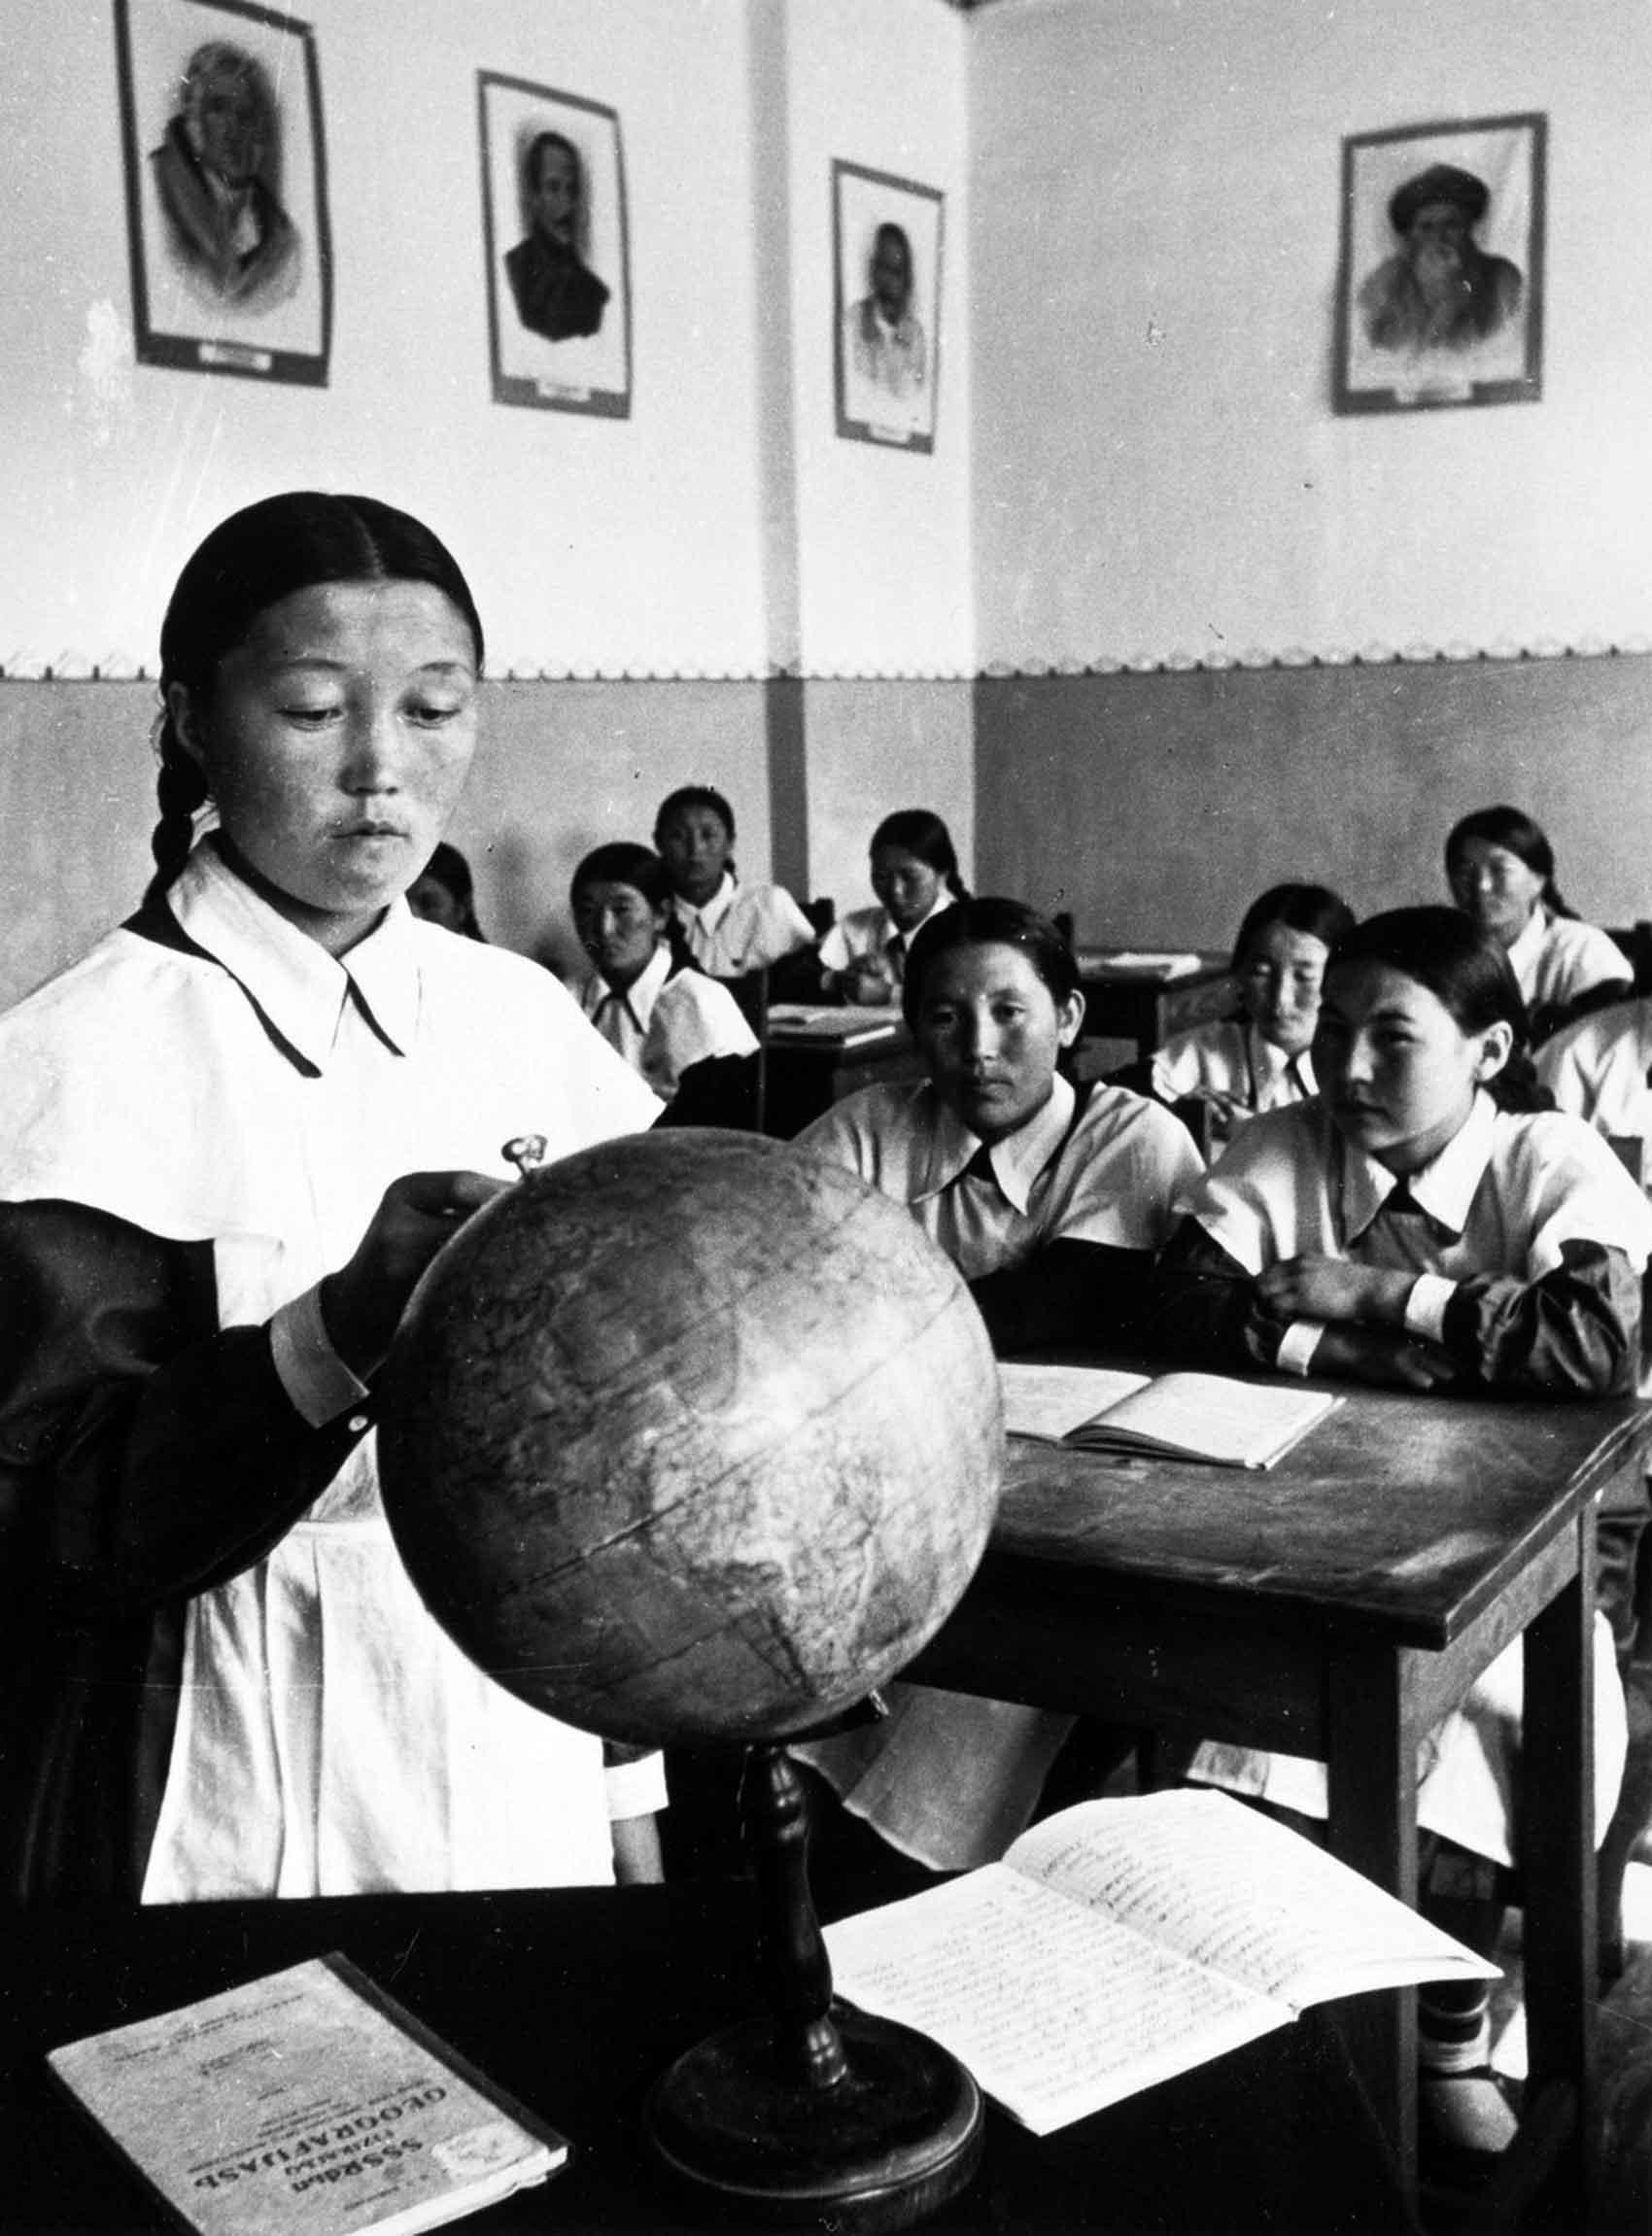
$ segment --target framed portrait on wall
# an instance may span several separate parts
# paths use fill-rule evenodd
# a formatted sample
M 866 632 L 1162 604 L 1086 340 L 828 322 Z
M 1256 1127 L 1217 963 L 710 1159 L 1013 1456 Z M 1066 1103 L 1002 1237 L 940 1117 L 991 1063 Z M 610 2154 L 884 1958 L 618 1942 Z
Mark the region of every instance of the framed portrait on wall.
M 834 235 L 834 350 L 837 434 L 845 438 L 932 454 L 937 427 L 944 203 L 940 190 L 840 159 L 832 164 Z
M 317 45 L 310 25 L 242 0 L 115 0 L 136 358 L 143 364 L 325 386 L 330 352 L 333 283 Z
M 1340 414 L 1537 400 L 1541 392 L 1546 119 L 1528 113 L 1473 120 L 1410 126 L 1351 136 L 1343 142 L 1341 251 L 1337 292 L 1333 405 Z
M 632 399 L 632 348 L 627 213 L 620 124 L 616 111 L 585 98 L 493 73 L 478 73 L 484 234 L 494 398 L 497 402 L 628 418 Z

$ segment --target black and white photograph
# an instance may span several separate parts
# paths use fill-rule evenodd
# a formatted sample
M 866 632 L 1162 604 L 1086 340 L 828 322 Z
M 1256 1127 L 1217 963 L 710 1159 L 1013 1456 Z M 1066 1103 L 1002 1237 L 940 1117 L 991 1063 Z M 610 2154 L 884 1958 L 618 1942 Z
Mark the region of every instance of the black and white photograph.
M 136 354 L 143 362 L 317 386 L 327 380 L 331 321 L 331 268 L 318 57 L 311 26 L 240 0 L 116 0 Z
M 937 430 L 944 196 L 938 190 L 840 159 L 833 164 L 836 430 L 840 436 L 931 453 Z
M 1541 393 L 1543 285 L 1545 117 L 1523 114 L 1458 124 L 1413 126 L 1349 137 L 1344 144 L 1341 268 L 1337 299 L 1335 407 L 1343 413 L 1538 399 Z
M 477 78 L 493 394 L 499 402 L 627 418 L 632 405 L 631 321 L 625 183 L 619 118 L 614 110 L 584 97 L 484 71 Z

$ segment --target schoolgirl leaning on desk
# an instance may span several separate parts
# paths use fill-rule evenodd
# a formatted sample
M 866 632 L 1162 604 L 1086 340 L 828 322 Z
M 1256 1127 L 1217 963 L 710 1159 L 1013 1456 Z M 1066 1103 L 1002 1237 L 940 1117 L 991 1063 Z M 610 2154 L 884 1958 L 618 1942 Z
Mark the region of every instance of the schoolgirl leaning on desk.
M 983 897 L 958 903 L 925 924 L 908 954 L 902 1006 L 930 1074 L 918 1086 L 874 1086 L 846 1098 L 797 1139 L 797 1149 L 830 1158 L 903 1203 L 965 1276 L 1000 1353 L 1056 1342 L 1127 1344 L 1135 1334 L 1153 1254 L 1170 1228 L 1174 1199 L 1197 1178 L 1201 1163 L 1185 1128 L 1162 1107 L 1116 1085 L 1073 1086 L 1057 1066 L 1082 1025 L 1083 1001 L 1072 952 L 1051 924 L 1017 902 Z M 936 1869 L 960 1869 L 996 1858 L 1026 1823 L 1072 1718 L 920 1686 L 893 1686 L 887 1723 L 792 1749 L 828 1780 L 848 1808 L 903 1852 Z
M 0 1862 L 14 1899 L 118 1896 L 155 1901 L 573 1883 L 647 1867 L 658 1770 L 633 1764 L 610 1782 L 600 1742 L 519 1704 L 457 1653 L 412 1593 L 381 1510 L 374 1463 L 373 1379 L 420 1271 L 468 1214 L 509 1182 L 505 1140 L 540 1131 L 554 1155 L 648 1124 L 659 1106 L 536 964 L 413 919 L 403 901 L 455 804 L 475 744 L 482 633 L 464 575 L 421 523 L 368 499 L 295 493 L 259 502 L 220 525 L 182 571 L 163 624 L 157 871 L 140 912 L 0 1024 L 0 1504 L 5 1675 L 0 1692 Z M 210 802 L 217 829 L 192 843 L 195 813 Z
M 1207 1148 L 1213 1151 L 1252 1117 L 1306 1098 L 1316 1090 L 1311 1052 L 1325 968 L 1332 945 L 1354 927 L 1354 914 L 1336 894 L 1320 885 L 1295 883 L 1268 888 L 1247 911 L 1234 944 L 1231 968 L 1238 986 L 1240 1016 L 1202 1025 L 1169 1039 L 1151 1060 L 1153 1093 L 1168 1104 L 1190 1100 L 1208 1107 Z
M 1652 1246 L 1652 1212 L 1606 1144 L 1578 1119 L 1551 1110 L 1524 1059 L 1524 1010 L 1503 946 L 1450 909 L 1407 909 L 1371 918 L 1332 949 L 1315 1046 L 1319 1097 L 1253 1120 L 1200 1184 L 1158 1273 L 1161 1325 L 1184 1354 L 1228 1367 L 1336 1375 L 1426 1391 L 1515 1393 L 1558 1398 L 1632 1393 L 1638 1362 L 1642 1277 Z M 1518 1639 L 1494 1661 L 1426 1743 L 1418 1799 L 1419 1824 L 1470 1858 L 1511 1864 L 1523 1674 Z M 1493 2153 L 1508 2141 L 1502 2109 L 1481 2073 L 1487 2047 L 1485 1999 L 1434 1988 L 1423 1998 L 1422 2044 L 1430 2117 L 1453 2144 Z M 1326 1813 L 1323 1765 L 1207 1742 L 1194 1754 L 1191 1774 L 1317 1817 Z M 1606 1615 L 1595 1624 L 1597 1828 L 1605 1831 L 1621 1776 L 1626 1741 L 1623 1697 Z M 1489 1875 L 1468 1866 L 1475 1903 L 1429 1906 L 1462 1936 L 1488 1945 L 1498 1910 Z
M 943 819 L 928 809 L 900 809 L 883 818 L 873 834 L 870 848 L 871 882 L 878 899 L 877 907 L 849 912 L 827 932 L 819 947 L 823 988 L 828 997 L 875 1007 L 898 1001 L 905 973 L 905 959 L 912 940 L 932 915 L 970 896 L 961 877 L 953 843 Z

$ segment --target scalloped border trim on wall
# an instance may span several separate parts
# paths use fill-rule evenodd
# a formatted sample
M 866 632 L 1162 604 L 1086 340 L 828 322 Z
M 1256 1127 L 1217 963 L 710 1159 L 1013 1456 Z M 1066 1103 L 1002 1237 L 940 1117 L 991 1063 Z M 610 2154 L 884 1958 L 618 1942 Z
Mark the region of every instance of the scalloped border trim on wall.
M 783 679 L 816 682 L 960 682 L 1164 673 L 1222 672 L 1237 670 L 1278 670 L 1559 660 L 1645 655 L 1652 652 L 1652 637 L 1632 636 L 1614 642 L 1586 636 L 1569 643 L 1544 638 L 1524 644 L 1501 640 L 1488 645 L 1411 643 L 1398 647 L 1372 642 L 1357 649 L 1252 648 L 1231 655 L 1223 653 L 1118 656 L 990 663 L 979 671 L 806 670 L 794 662 L 737 673 L 686 669 L 664 671 L 550 667 L 516 659 L 489 671 L 487 680 L 639 684 L 687 683 L 759 684 Z M 69 649 L 49 660 L 23 649 L 0 661 L 0 681 L 154 681 L 152 670 L 122 654 L 111 653 L 94 660 Z

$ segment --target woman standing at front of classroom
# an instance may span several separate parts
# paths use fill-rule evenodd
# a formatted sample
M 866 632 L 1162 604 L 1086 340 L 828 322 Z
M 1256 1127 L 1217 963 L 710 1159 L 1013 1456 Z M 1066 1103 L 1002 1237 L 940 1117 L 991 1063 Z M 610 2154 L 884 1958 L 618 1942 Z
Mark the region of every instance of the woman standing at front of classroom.
M 458 1654 L 414 1596 L 380 1510 L 372 1432 L 375 1377 L 420 1272 L 461 1222 L 509 1182 L 504 1142 L 536 1131 L 555 1155 L 650 1123 L 655 1100 L 535 964 L 414 919 L 403 903 L 459 795 L 476 740 L 482 632 L 464 575 L 421 523 L 371 499 L 295 493 L 256 503 L 215 529 L 182 571 L 162 628 L 156 872 L 140 912 L 0 1022 L 0 1284 L 13 1306 L 0 1336 L 0 1512 L 8 1668 L 0 1703 L 0 1842 L 13 1899 L 204 1899 L 571 1883 L 648 1870 L 657 1792 L 646 1765 L 608 1777 L 601 1743 L 517 1703 Z

